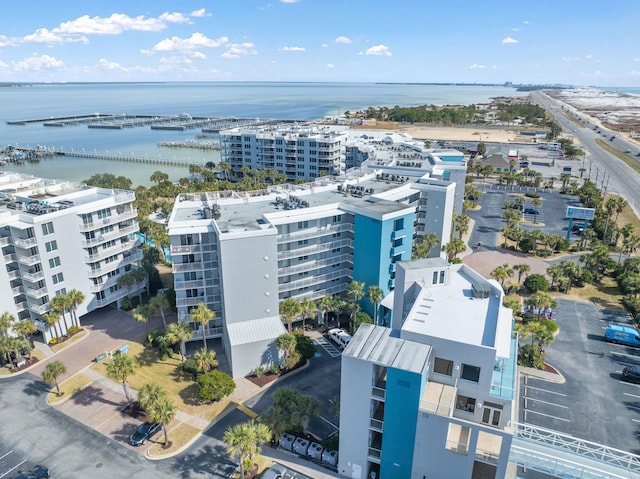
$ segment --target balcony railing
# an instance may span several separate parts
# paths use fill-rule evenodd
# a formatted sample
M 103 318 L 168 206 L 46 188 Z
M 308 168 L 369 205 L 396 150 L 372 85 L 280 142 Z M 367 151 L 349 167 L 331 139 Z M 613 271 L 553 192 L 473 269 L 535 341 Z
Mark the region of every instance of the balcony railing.
M 283 243 L 317 237 L 329 235 L 341 232 L 353 232 L 353 225 L 348 223 L 342 223 L 342 224 L 320 227 L 313 229 L 305 229 L 287 234 L 278 235 L 277 242 L 279 243 Z
M 370 428 L 377 430 L 381 432 L 383 429 L 383 422 L 384 421 L 373 418 L 370 418 Z
M 172 268 L 173 273 L 185 272 L 194 271 L 198 271 L 204 269 L 203 263 L 200 261 L 194 261 L 196 262 L 184 263 L 173 263 Z
M 18 258 L 18 262 L 25 265 L 31 266 L 41 261 L 41 258 L 39 254 L 35 254 L 35 255 L 26 256 L 22 256 Z
M 353 255 L 349 254 L 343 254 L 324 259 L 305 262 L 297 265 L 286 267 L 282 267 L 278 268 L 278 276 L 285 276 L 301 272 L 320 269 L 324 267 L 342 263 L 343 262 L 348 262 L 353 263 Z
M 114 239 L 120 238 L 129 234 L 136 233 L 139 229 L 139 223 L 135 221 L 131 224 L 122 226 L 121 224 L 119 228 L 116 228 L 112 231 L 101 234 L 97 234 L 95 238 L 86 239 L 82 241 L 83 247 L 89 247 L 95 245 Z
M 16 304 L 16 309 L 19 313 L 20 312 L 28 308 L 28 303 L 25 301 Z
M 13 296 L 18 296 L 16 295 L 24 294 L 24 288 L 21 286 L 17 286 L 12 288 L 12 292 Z
M 368 457 L 371 458 L 377 459 L 379 460 L 381 456 L 381 451 L 382 450 L 370 447 L 368 449 Z
M 294 290 L 327 282 L 338 279 L 352 276 L 352 270 L 345 268 L 326 274 L 314 276 L 312 275 L 304 279 L 279 284 L 279 291 L 281 292 Z
M 134 207 L 126 210 L 119 214 L 112 214 L 111 216 L 103 218 L 87 223 L 83 223 L 78 226 L 82 232 L 86 232 L 94 230 L 111 224 L 115 224 L 126 220 L 135 218 L 137 215 L 137 211 Z
M 23 273 L 22 276 L 23 280 L 30 281 L 28 282 L 34 283 L 43 279 L 44 279 L 44 272 L 42 271 L 37 271 L 39 272 L 27 273 Z
M 372 389 L 371 396 L 377 399 L 379 399 L 384 400 L 386 395 L 386 390 L 382 388 L 377 387 L 373 386 Z
M 136 247 L 140 245 L 141 243 L 138 239 L 129 241 L 117 243 L 117 244 L 109 248 L 105 249 L 101 249 L 99 252 L 85 256 L 85 262 L 87 263 L 96 262 L 100 260 L 108 257 L 131 249 Z
M 20 271 L 17 269 L 13 269 L 15 270 L 8 271 L 8 278 L 11 280 L 16 279 L 20 277 Z
M 46 304 L 33 304 L 28 306 L 29 309 L 34 312 L 41 315 L 44 314 L 49 311 L 50 308 L 48 303 Z
M 196 253 L 202 251 L 203 249 L 201 244 L 195 244 L 191 245 L 181 245 L 171 246 L 170 252 L 172 256 L 175 255 Z
M 11 253 L 9 254 L 5 254 L 3 257 L 5 261 L 5 263 L 9 263 L 17 261 L 17 256 L 15 253 Z
M 176 298 L 176 307 L 196 306 L 204 301 L 204 295 L 200 297 L 194 297 Z
M 475 454 L 476 459 L 492 464 L 498 464 L 499 460 L 499 451 L 497 452 L 480 449 L 476 447 Z
M 0 239 L 0 247 L 5 246 L 7 246 L 11 244 L 11 237 L 7 236 L 1 236 Z
M 13 243 L 14 241 L 14 245 L 20 248 L 27 249 L 37 245 L 37 241 L 35 237 L 33 238 L 14 238 Z
M 102 299 L 96 299 L 96 307 L 101 307 L 106 306 L 128 295 L 128 292 L 126 288 L 122 288 Z
M 174 286 L 176 290 L 188 289 L 199 288 L 204 288 L 204 279 L 188 280 L 183 280 L 175 279 Z
M 278 252 L 278 261 L 281 261 L 306 255 L 316 255 L 323 252 L 329 251 L 333 249 L 345 247 L 353 248 L 353 240 L 349 239 L 341 239 L 343 240 L 334 241 L 318 244 L 313 244 L 300 248 L 296 248 L 285 251 Z
M 118 261 L 114 261 L 100 267 L 91 269 L 88 276 L 92 278 L 103 275 L 122 267 L 140 260 L 142 259 L 142 251 L 137 251 L 128 256 L 124 257 Z
M 26 292 L 27 296 L 37 299 L 41 298 L 47 295 L 47 289 L 48 288 L 45 287 L 37 289 L 31 288 L 27 288 Z

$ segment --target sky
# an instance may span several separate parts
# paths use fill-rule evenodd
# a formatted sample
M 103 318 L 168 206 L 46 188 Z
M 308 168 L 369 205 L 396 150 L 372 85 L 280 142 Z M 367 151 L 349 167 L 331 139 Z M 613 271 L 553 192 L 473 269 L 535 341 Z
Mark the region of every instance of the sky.
M 499 0 L 263 0 L 2 0 L 0 15 L 0 82 L 274 81 L 333 82 L 513 83 L 640 87 L 640 0 L 545 0 L 529 1 Z

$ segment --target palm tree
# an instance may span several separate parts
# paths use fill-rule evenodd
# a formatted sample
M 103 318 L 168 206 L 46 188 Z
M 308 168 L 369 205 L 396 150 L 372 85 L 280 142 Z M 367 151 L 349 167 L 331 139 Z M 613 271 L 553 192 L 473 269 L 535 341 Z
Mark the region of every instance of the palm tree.
M 288 332 L 291 333 L 292 331 L 292 323 L 294 318 L 298 316 L 301 312 L 301 307 L 300 303 L 293 298 L 289 297 L 284 299 L 280 304 L 279 309 L 280 316 L 284 319 L 288 326 Z
M 60 334 L 58 334 L 58 330 L 57 328 L 60 317 L 60 315 L 56 310 L 51 310 L 43 315 L 43 319 L 49 328 L 49 329 L 53 329 L 56 339 L 59 338 Z
M 454 215 L 453 220 L 455 228 L 458 232 L 460 240 L 463 236 L 469 231 L 470 225 L 470 218 L 465 212 L 460 215 Z
M 60 361 L 56 360 L 48 364 L 43 371 L 42 374 L 43 381 L 47 384 L 54 384 L 56 388 L 57 396 L 61 396 L 62 394 L 59 387 L 58 381 L 58 377 L 64 374 L 66 374 L 67 370 L 66 366 Z
M 563 275 L 562 268 L 560 265 L 553 265 L 549 267 L 548 267 L 546 271 L 549 276 L 551 277 L 551 281 L 550 288 L 552 289 L 554 285 L 555 282 Z
M 241 478 L 244 479 L 245 475 L 245 466 L 251 466 L 251 460 L 254 455 L 260 453 L 261 449 L 259 445 L 268 441 L 271 436 L 271 432 L 266 424 L 256 422 L 253 420 L 231 426 L 226 430 L 223 437 L 223 441 L 228 444 L 228 451 L 230 455 L 238 457 L 240 466 Z
M 145 334 L 148 335 L 148 324 L 155 310 L 152 305 L 148 304 L 139 306 L 133 310 L 133 316 L 136 321 L 141 322 L 145 324 Z
M 346 293 L 350 301 L 351 305 L 351 330 L 354 331 L 355 327 L 355 321 L 360 309 L 359 301 L 364 297 L 365 293 L 365 283 L 353 280 L 347 286 Z
M 13 324 L 15 320 L 14 316 L 8 312 L 5 311 L 0 317 L 0 333 L 5 336 L 8 336 L 9 329 Z
M 206 337 L 206 327 L 211 320 L 215 318 L 215 313 L 211 310 L 203 303 L 199 303 L 196 308 L 191 311 L 191 319 L 196 322 L 200 323 L 201 327 L 202 334 L 203 340 L 203 348 L 206 352 L 207 348 Z
M 62 316 L 63 321 L 66 325 L 65 313 L 69 310 L 70 318 L 73 325 L 73 319 L 70 312 L 71 302 L 69 298 L 66 294 L 60 294 L 51 299 L 50 304 L 51 308 Z
M 326 324 L 326 315 L 328 311 L 331 311 L 331 309 L 334 305 L 335 301 L 333 296 L 327 295 L 320 298 L 317 302 L 317 307 L 320 311 L 322 315 L 323 324 Z
M 424 258 L 428 258 L 433 247 L 440 243 L 439 237 L 434 233 L 427 233 L 421 236 L 420 242 L 413 247 L 412 253 L 415 258 L 414 259 Z
M 447 254 L 449 262 L 451 262 L 456 258 L 458 254 L 466 250 L 466 245 L 462 239 L 458 238 L 452 238 L 444 247 L 444 249 Z
M 36 333 L 37 329 L 34 323 L 29 319 L 25 319 L 20 321 L 19 321 L 12 325 L 12 329 L 16 334 L 20 335 L 23 339 L 27 340 L 29 335 Z
M 296 347 L 297 341 L 294 335 L 290 333 L 286 333 L 277 337 L 275 342 L 276 348 L 284 352 L 285 358 L 285 363 L 289 356 L 294 351 Z
M 131 293 L 135 280 L 130 272 L 128 272 L 118 277 L 116 284 L 119 288 L 125 288 L 127 291 L 127 297 Z
M 77 316 L 77 307 L 85 301 L 85 295 L 80 291 L 76 289 L 71 289 L 67 294 L 69 299 L 70 309 L 72 313 L 74 320 L 75 326 L 80 329 L 80 324 L 79 320 Z
M 165 331 L 167 330 L 167 325 L 165 315 L 165 311 L 169 310 L 170 306 L 170 303 L 165 293 L 159 293 L 151 299 L 149 303 L 152 307 L 160 313 L 164 327 Z
M 508 272 L 511 270 L 507 263 L 497 267 L 490 272 L 490 277 L 500 282 L 500 283 L 504 290 L 504 284 L 505 280 L 509 278 L 512 275 Z
M 536 223 L 537 221 L 537 217 L 539 209 L 540 208 L 542 204 L 542 199 L 539 197 L 535 197 L 537 198 L 533 198 L 532 203 L 534 207 L 534 221 L 532 222 Z
M 316 310 L 316 306 L 314 302 L 308 298 L 304 298 L 300 303 L 300 310 L 302 317 L 303 323 L 302 321 L 303 331 L 304 329 L 306 316 L 311 316 Z
M 205 373 L 205 374 L 218 366 L 218 362 L 216 358 L 216 354 L 215 351 L 209 350 L 200 350 L 194 354 L 194 360 L 196 361 L 198 369 Z
M 185 361 L 184 348 L 185 350 L 184 343 L 192 338 L 193 334 L 193 330 L 188 324 L 183 322 L 177 323 L 172 323 L 168 325 L 167 332 L 165 336 L 171 344 L 180 344 L 180 349 L 181 359 L 183 363 Z
M 128 273 L 132 276 L 133 282 L 136 286 L 137 293 L 138 297 L 138 305 L 142 305 L 142 287 L 144 283 L 147 279 L 147 274 L 145 269 L 141 267 L 133 269 Z
M 518 281 L 519 285 L 520 285 L 522 281 L 522 277 L 531 270 L 531 266 L 529 264 L 525 263 L 521 263 L 513 266 L 513 269 L 518 272 Z
M 124 392 L 130 409 L 131 408 L 132 402 L 129 389 L 128 378 L 136 372 L 138 365 L 135 359 L 127 354 L 119 354 L 114 356 L 111 362 L 107 365 L 107 375 L 112 379 L 122 382 Z
M 168 436 L 167 425 L 171 423 L 175 417 L 177 410 L 177 408 L 173 402 L 166 396 L 162 396 L 152 403 L 151 403 L 146 411 L 148 416 L 151 421 L 162 424 L 164 436 L 164 446 L 165 448 L 170 446 Z
M 375 285 L 370 285 L 367 290 L 367 299 L 372 303 L 373 307 L 373 316 L 374 324 L 378 326 L 377 319 L 377 313 L 378 305 L 384 297 L 384 292 L 379 286 Z
M 582 276 L 583 272 L 583 268 L 578 264 L 568 260 L 564 260 L 559 265 L 561 269 L 563 275 L 568 278 L 568 282 L 567 287 L 565 292 L 568 293 L 569 292 L 574 281 L 578 278 Z
M 149 407 L 167 394 L 163 387 L 155 383 L 145 383 L 140 389 L 138 395 L 138 402 L 142 408 L 146 411 Z

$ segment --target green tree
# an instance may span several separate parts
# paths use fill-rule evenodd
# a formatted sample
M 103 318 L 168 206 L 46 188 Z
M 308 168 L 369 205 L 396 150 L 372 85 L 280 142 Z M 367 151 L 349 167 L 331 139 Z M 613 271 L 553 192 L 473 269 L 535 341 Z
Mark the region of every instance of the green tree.
M 297 341 L 295 335 L 291 333 L 286 333 L 281 335 L 276 338 L 275 344 L 278 349 L 284 352 L 284 365 L 285 369 L 292 369 L 298 363 L 300 359 L 300 355 L 296 353 L 296 349 Z
M 24 319 L 13 324 L 12 329 L 16 334 L 20 335 L 23 339 L 27 340 L 29 335 L 36 333 L 37 329 L 34 323 L 29 319 Z
M 413 250 L 412 252 L 414 259 L 427 258 L 429 257 L 431 251 L 436 245 L 440 243 L 439 237 L 434 233 L 426 233 L 420 237 L 419 243 L 413 246 Z
M 260 453 L 261 449 L 259 445 L 268 441 L 272 434 L 267 425 L 252 420 L 247 422 L 242 423 L 231 426 L 226 430 L 223 437 L 223 441 L 228 444 L 228 453 L 233 456 L 238 457 L 238 461 L 240 465 L 241 478 L 245 478 L 245 469 L 251 466 L 253 456 Z
M 231 394 L 232 394 L 235 389 L 236 385 L 231 376 L 216 370 L 214 370 L 204 374 L 200 375 L 197 380 L 198 386 L 198 393 L 200 398 L 207 401 L 218 401 Z
M 325 295 L 317 301 L 317 309 L 321 312 L 322 316 L 322 320 L 323 324 L 326 324 L 326 315 L 328 311 L 331 311 L 335 303 L 334 297 L 329 295 Z
M 522 282 L 522 276 L 527 274 L 531 269 L 530 265 L 526 263 L 521 263 L 513 266 L 513 269 L 518 272 L 518 277 L 517 277 L 519 286 Z
M 59 387 L 58 378 L 60 376 L 66 374 L 67 370 L 66 366 L 60 361 L 56 360 L 57 361 L 50 362 L 45 368 L 42 373 L 43 380 L 46 384 L 55 385 L 56 389 L 57 396 L 61 396 L 62 394 Z
M 534 293 L 538 291 L 545 291 L 545 292 L 549 290 L 549 284 L 547 280 L 543 275 L 539 274 L 535 273 L 530 275 L 525 279 L 523 284 L 526 289 L 531 292 Z
M 477 145 L 477 151 L 478 155 L 482 156 L 486 155 L 487 150 L 486 145 L 484 142 L 479 142 Z
M 216 358 L 216 353 L 212 350 L 200 350 L 194 354 L 194 359 L 196 362 L 198 369 L 204 373 L 207 373 L 218 366 L 218 362 Z
M 179 344 L 180 353 L 183 364 L 185 360 L 185 356 L 184 352 L 185 348 L 184 343 L 192 338 L 193 334 L 193 329 L 187 323 L 181 322 L 176 323 L 172 323 L 168 325 L 167 332 L 165 336 L 171 344 Z
M 282 409 L 286 418 L 287 430 L 300 431 L 305 430 L 312 415 L 319 414 L 320 410 L 320 404 L 318 400 L 306 393 L 294 388 L 288 386 L 284 386 L 275 391 L 273 395 L 274 405 Z
M 5 311 L 0 316 L 0 333 L 5 336 L 8 336 L 9 329 L 11 328 L 15 321 L 15 317 L 10 313 Z
M 568 280 L 567 287 L 565 292 L 569 293 L 570 290 L 575 281 L 582 276 L 583 272 L 583 268 L 576 263 L 568 260 L 564 260 L 559 265 L 561 269 L 562 273 Z
M 161 171 L 156 171 L 150 176 L 150 180 L 158 185 L 163 182 L 169 180 L 169 175 Z
M 455 215 L 454 213 L 453 220 L 457 232 L 458 232 L 460 240 L 469 230 L 470 226 L 470 218 L 465 212 L 460 215 Z
M 351 331 L 355 332 L 355 324 L 357 315 L 360 311 L 359 301 L 364 297 L 365 293 L 365 283 L 353 280 L 347 285 L 346 293 L 351 305 Z
M 532 199 L 532 204 L 534 208 L 534 223 L 537 223 L 537 217 L 539 209 L 542 205 L 542 200 L 540 197 L 536 197 Z
M 126 288 L 128 296 L 131 292 L 135 283 L 135 280 L 131 272 L 128 272 L 118 277 L 116 284 L 118 288 Z
M 77 315 L 77 310 L 78 306 L 84 302 L 86 298 L 84 294 L 80 291 L 76 289 L 71 289 L 67 294 L 69 301 L 69 307 L 72 313 L 74 319 L 74 323 L 77 328 L 80 328 L 80 323 L 79 319 Z
M 166 396 L 162 396 L 155 401 L 151 403 L 146 411 L 148 416 L 151 421 L 160 423 L 162 426 L 164 434 L 164 446 L 167 447 L 170 445 L 168 435 L 167 427 L 173 420 L 177 412 L 177 408 L 173 402 Z
M 131 408 L 132 402 L 129 389 L 128 378 L 136 372 L 138 365 L 135 359 L 127 354 L 118 354 L 113 357 L 111 361 L 107 366 L 107 375 L 112 379 L 122 382 L 124 393 L 130 409 Z
M 490 277 L 495 280 L 499 281 L 504 290 L 504 284 L 505 280 L 511 277 L 513 273 L 513 269 L 506 263 L 497 267 L 490 272 Z
M 139 322 L 144 323 L 145 327 L 145 334 L 148 335 L 148 324 L 152 316 L 155 311 L 153 307 L 149 304 L 144 304 L 146 305 L 141 305 L 134 309 L 133 314 L 134 319 Z
M 458 238 L 452 238 L 444 247 L 445 252 L 447 253 L 448 261 L 452 262 L 458 257 L 456 256 L 466 250 L 466 245 L 462 239 Z
M 149 303 L 154 309 L 160 313 L 164 327 L 165 332 L 167 329 L 167 325 L 166 321 L 165 312 L 169 310 L 171 306 L 168 298 L 167 297 L 166 292 L 160 292 L 150 299 Z
M 301 312 L 301 307 L 300 303 L 293 298 L 289 297 L 284 299 L 280 304 L 279 309 L 280 315 L 285 321 L 288 326 L 288 332 L 291 333 L 292 331 L 292 323 L 294 318 L 298 316 Z
M 196 322 L 200 323 L 201 327 L 203 342 L 203 348 L 206 352 L 207 349 L 206 334 L 206 328 L 209 322 L 210 321 L 215 318 L 215 313 L 211 310 L 203 303 L 199 303 L 196 308 L 191 311 L 191 319 Z
M 58 325 L 60 317 L 60 314 L 54 310 L 51 310 L 43 315 L 43 320 L 50 330 L 52 328 L 56 339 L 60 337 L 60 335 L 58 332 Z
M 52 309 L 60 315 L 61 315 L 64 320 L 66 312 L 70 310 L 71 304 L 70 298 L 65 294 L 59 294 L 51 299 L 49 304 Z M 73 325 L 73 320 L 71 317 L 71 321 Z
M 384 291 L 379 286 L 375 285 L 370 285 L 367 290 L 367 299 L 372 303 L 373 309 L 373 323 L 378 325 L 377 318 L 377 312 L 378 306 L 384 297 Z
M 304 298 L 300 303 L 300 310 L 302 317 L 302 324 L 304 330 L 305 322 L 305 318 L 308 316 L 312 316 L 316 310 L 316 306 L 314 302 L 308 298 Z
M 155 383 L 145 383 L 140 389 L 138 393 L 138 401 L 141 407 L 146 411 L 153 404 L 159 400 L 167 395 L 167 394 L 163 387 Z

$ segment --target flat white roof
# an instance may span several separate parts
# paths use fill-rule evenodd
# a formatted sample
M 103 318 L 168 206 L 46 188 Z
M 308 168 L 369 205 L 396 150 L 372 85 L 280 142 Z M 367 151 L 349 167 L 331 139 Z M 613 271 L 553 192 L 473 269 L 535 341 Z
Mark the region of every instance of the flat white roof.
M 272 340 L 287 332 L 279 316 L 271 316 L 252 320 L 230 323 L 225 326 L 231 346 L 236 346 Z

